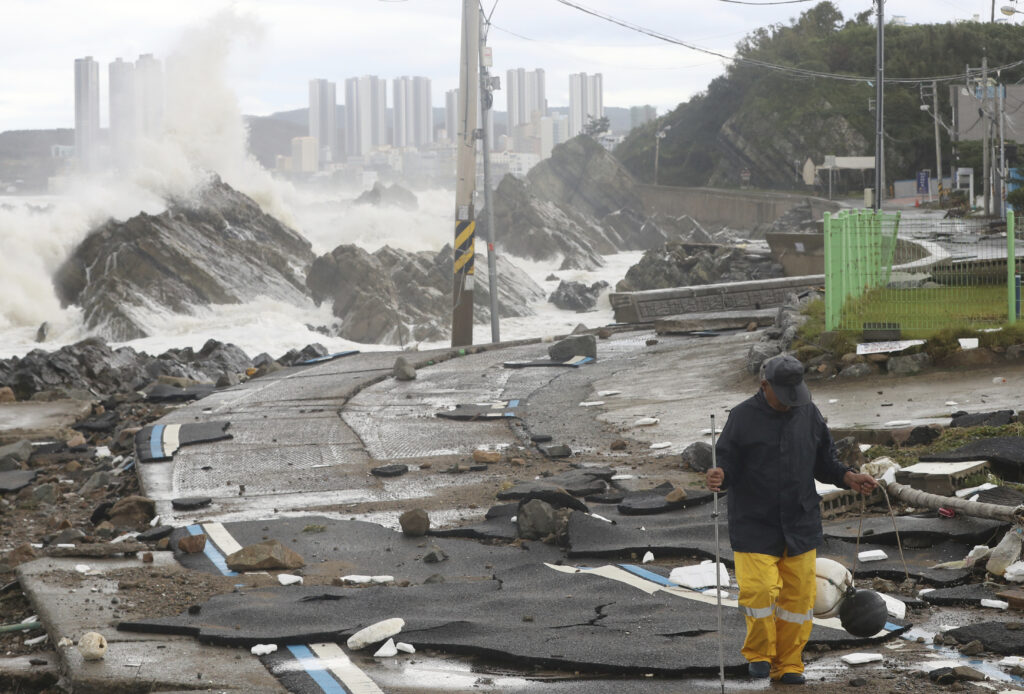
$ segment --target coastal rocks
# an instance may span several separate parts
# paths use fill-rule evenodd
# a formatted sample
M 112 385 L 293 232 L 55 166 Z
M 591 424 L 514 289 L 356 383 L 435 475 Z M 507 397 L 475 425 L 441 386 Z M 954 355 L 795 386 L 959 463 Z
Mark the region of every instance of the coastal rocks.
M 356 342 L 405 345 L 411 342 L 443 340 L 450 336 L 452 249 L 449 245 L 437 253 L 427 251 L 414 253 L 384 246 L 372 254 L 354 245 L 345 244 L 314 260 L 306 280 L 308 288 L 317 304 L 331 302 L 333 315 L 341 319 L 340 336 Z M 499 256 L 497 264 L 500 315 L 505 318 L 532 315 L 530 305 L 544 298 L 544 291 L 522 271 L 505 258 Z M 474 316 L 477 322 L 489 322 L 489 288 L 486 262 L 477 262 L 475 270 L 474 301 L 477 306 Z
M 784 277 L 784 269 L 768 255 L 752 253 L 737 247 L 724 245 L 680 242 L 670 242 L 659 247 L 646 251 L 640 261 L 629 269 L 624 278 L 616 286 L 616 291 L 636 291 Z
M 583 282 L 568 281 L 562 280 L 557 288 L 547 300 L 560 309 L 581 312 L 593 309 L 601 292 L 609 286 L 606 281 L 598 281 L 587 287 Z
M 564 362 L 576 356 L 585 356 L 597 359 L 597 343 L 594 335 L 584 334 L 582 335 L 572 335 L 549 346 L 548 351 L 551 361 Z
M 269 540 L 246 546 L 226 557 L 226 564 L 232 570 L 240 572 L 264 570 L 275 570 L 280 569 L 291 570 L 300 568 L 305 565 L 305 561 L 299 554 L 287 547 L 277 540 Z
M 108 339 L 122 341 L 148 336 L 150 327 L 144 317 L 153 307 L 175 313 L 190 313 L 195 306 L 239 303 L 262 296 L 299 304 L 307 298 L 301 271 L 314 260 L 310 244 L 299 234 L 263 212 L 256 202 L 214 177 L 188 199 L 172 199 L 167 210 L 157 216 L 141 213 L 125 222 L 111 220 L 93 230 L 62 265 L 53 279 L 61 305 L 81 305 L 86 326 Z
M 397 184 L 385 186 L 378 181 L 374 183 L 371 189 L 362 193 L 354 201 L 354 205 L 367 204 L 379 207 L 395 207 L 407 210 L 418 210 L 418 201 L 415 194 L 407 189 Z

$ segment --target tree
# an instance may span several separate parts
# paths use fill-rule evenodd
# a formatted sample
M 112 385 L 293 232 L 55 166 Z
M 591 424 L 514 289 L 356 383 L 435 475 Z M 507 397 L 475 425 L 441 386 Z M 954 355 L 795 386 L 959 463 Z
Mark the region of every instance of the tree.
M 596 137 L 596 136 L 606 132 L 610 129 L 610 120 L 606 117 L 599 118 L 589 117 L 583 132 L 590 137 Z

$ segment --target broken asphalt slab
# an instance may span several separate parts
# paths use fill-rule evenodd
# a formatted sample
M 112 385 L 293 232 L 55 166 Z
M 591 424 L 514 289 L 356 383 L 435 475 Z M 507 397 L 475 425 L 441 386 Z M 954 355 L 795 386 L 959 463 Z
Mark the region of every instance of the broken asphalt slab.
M 232 435 L 227 433 L 230 422 L 207 422 L 203 423 L 175 424 L 160 424 L 144 427 L 135 434 L 135 449 L 138 460 L 143 463 L 162 462 L 171 460 L 176 452 L 183 446 L 231 439 Z
M 666 592 L 659 584 L 630 574 L 643 588 L 614 580 L 598 572 L 539 564 L 523 564 L 496 573 L 492 580 L 463 583 L 424 584 L 405 587 L 381 586 L 359 589 L 305 586 L 253 589 L 215 596 L 195 611 L 168 618 L 122 622 L 118 629 L 194 636 L 204 643 L 242 645 L 345 639 L 358 630 L 381 619 L 399 616 L 406 621 L 400 639 L 418 647 L 540 667 L 617 674 L 710 674 L 718 670 L 718 614 L 715 600 L 691 591 Z M 726 667 L 735 675 L 744 672 L 747 663 L 740 653 L 746 625 L 739 609 L 724 609 L 722 615 Z M 810 641 L 840 648 L 879 641 L 854 637 L 839 629 L 817 624 Z
M 951 637 L 961 644 L 969 643 L 976 640 L 980 641 L 986 651 L 1002 655 L 1024 655 L 1024 632 L 1018 619 L 1011 622 L 989 621 L 963 626 L 947 631 L 944 635 L 947 639 Z
M 923 462 L 960 462 L 976 460 L 988 460 L 994 472 L 1006 481 L 1024 482 L 1024 437 L 1011 437 L 981 439 L 970 442 L 959 448 L 949 451 L 924 455 L 919 458 Z

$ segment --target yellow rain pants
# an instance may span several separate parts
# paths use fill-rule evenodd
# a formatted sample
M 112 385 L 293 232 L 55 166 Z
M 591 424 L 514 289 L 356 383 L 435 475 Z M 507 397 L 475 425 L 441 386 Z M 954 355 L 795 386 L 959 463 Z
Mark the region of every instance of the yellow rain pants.
M 811 634 L 815 591 L 815 570 L 816 550 L 811 550 L 798 555 L 778 557 L 766 554 L 734 552 L 734 557 L 737 582 L 739 586 L 739 607 L 746 617 L 747 634 L 741 653 L 749 662 L 766 661 L 771 663 L 771 679 L 777 679 L 787 673 L 802 673 L 804 668 L 801 656 Z

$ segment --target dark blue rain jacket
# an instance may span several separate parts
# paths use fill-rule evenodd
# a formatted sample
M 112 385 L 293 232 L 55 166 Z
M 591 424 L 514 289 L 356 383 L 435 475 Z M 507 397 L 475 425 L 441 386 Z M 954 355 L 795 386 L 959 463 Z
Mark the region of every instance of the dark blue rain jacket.
M 717 442 L 716 451 L 717 464 L 725 473 L 722 489 L 727 491 L 729 533 L 732 549 L 736 551 L 782 556 L 785 551 L 794 556 L 819 547 L 823 539 L 819 496 L 815 488 L 814 479 L 848 489 L 842 478 L 850 468 L 839 462 L 832 437 L 818 408 L 812 403 L 782 412 L 774 410 L 768 403 L 762 390 L 733 408 Z

